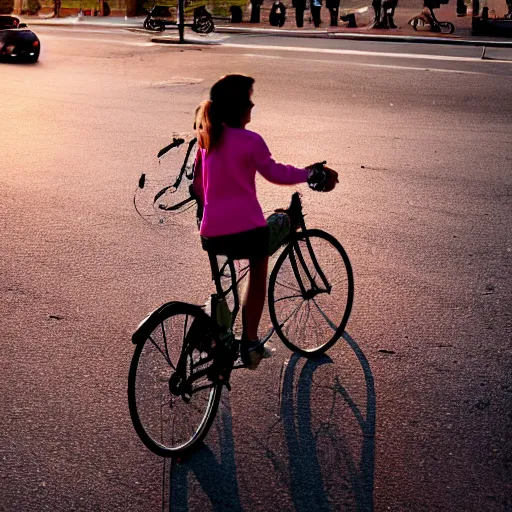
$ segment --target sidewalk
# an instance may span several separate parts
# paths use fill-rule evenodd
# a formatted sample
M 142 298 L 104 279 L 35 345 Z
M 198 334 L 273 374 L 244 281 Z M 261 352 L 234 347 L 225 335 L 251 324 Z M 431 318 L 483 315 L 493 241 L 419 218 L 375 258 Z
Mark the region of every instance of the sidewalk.
M 453 22 L 456 28 L 454 34 L 440 34 L 427 31 L 416 31 L 407 23 L 410 18 L 419 13 L 418 9 L 404 8 L 397 8 L 395 18 L 396 29 L 382 29 L 368 28 L 371 18 L 370 10 L 356 17 L 358 28 L 347 28 L 342 21 L 338 27 L 330 27 L 326 22 L 329 15 L 327 9 L 322 9 L 323 24 L 318 28 L 310 24 L 306 12 L 304 28 L 295 28 L 293 8 L 288 10 L 286 23 L 283 28 L 272 27 L 268 22 L 268 13 L 262 9 L 261 24 L 242 23 L 234 24 L 226 20 L 215 20 L 215 33 L 224 34 L 256 34 L 286 37 L 323 38 L 390 42 L 425 43 L 498 47 L 512 48 L 512 40 L 487 36 L 471 36 L 471 15 L 457 18 L 454 6 L 443 6 L 435 12 L 439 20 Z M 144 16 L 132 18 L 118 17 L 98 17 L 90 16 L 84 17 L 70 16 L 56 19 L 39 16 L 24 16 L 19 19 L 31 26 L 70 26 L 115 28 L 139 30 L 153 36 L 152 41 L 161 42 L 178 32 L 174 28 L 162 32 L 150 32 L 143 29 Z

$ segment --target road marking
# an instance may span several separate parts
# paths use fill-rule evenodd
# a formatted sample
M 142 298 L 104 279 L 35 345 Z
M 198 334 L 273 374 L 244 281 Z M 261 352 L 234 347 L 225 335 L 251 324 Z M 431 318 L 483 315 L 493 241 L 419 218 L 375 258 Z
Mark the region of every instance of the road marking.
M 154 81 L 142 81 L 142 84 L 147 87 L 156 88 L 164 88 L 177 86 L 190 85 L 195 85 L 203 82 L 203 79 L 199 78 L 176 77 L 172 77 L 168 80 Z
M 226 47 L 255 50 L 265 50 L 291 52 L 320 53 L 334 55 L 372 56 L 378 57 L 399 58 L 403 58 L 421 60 L 434 60 L 458 62 L 476 62 L 480 63 L 484 62 L 505 63 L 512 64 L 512 61 L 503 60 L 482 60 L 479 56 L 478 58 L 472 57 L 450 56 L 423 54 L 399 53 L 368 51 L 358 50 L 315 48 L 266 45 L 242 44 L 226 43 L 221 46 Z
M 57 28 L 59 33 L 60 32 L 89 33 L 99 33 L 112 34 L 113 32 L 119 30 L 113 29 L 115 30 L 109 29 L 111 30 L 103 29 L 105 30 L 97 29 L 90 29 L 82 28 L 77 26 L 76 28 L 58 27 L 52 27 L 46 26 L 44 27 L 45 29 L 52 28 Z M 39 26 L 37 30 L 39 33 Z M 130 32 L 125 32 L 128 33 Z
M 312 59 L 288 58 L 280 56 L 274 56 L 248 53 L 242 55 L 249 57 L 253 57 L 269 59 L 282 59 L 305 62 L 313 62 L 331 64 L 340 64 L 367 67 L 371 67 L 393 69 L 437 72 L 452 73 L 469 74 L 486 75 L 487 73 L 468 71 L 448 69 L 424 67 L 404 66 L 356 62 L 325 59 Z
M 147 42 L 141 42 L 127 41 L 115 39 L 100 39 L 77 37 L 67 37 L 64 39 L 69 40 L 82 41 L 86 42 L 99 43 L 97 42 L 116 44 L 122 44 L 131 46 L 146 47 L 157 46 L 157 43 Z M 44 35 L 42 38 L 43 42 L 46 39 L 61 39 L 63 38 L 58 36 L 52 35 Z

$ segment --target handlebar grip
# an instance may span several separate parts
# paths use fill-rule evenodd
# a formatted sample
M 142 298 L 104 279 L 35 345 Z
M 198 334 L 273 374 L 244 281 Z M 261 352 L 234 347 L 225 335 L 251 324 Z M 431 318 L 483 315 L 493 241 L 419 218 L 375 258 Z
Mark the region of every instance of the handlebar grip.
M 311 171 L 307 181 L 308 184 L 311 189 L 317 191 L 322 191 L 322 190 L 327 178 L 326 173 L 323 169 L 323 164 L 320 168 L 319 164 L 315 164 L 312 166 L 310 166 Z
M 326 161 L 321 162 L 309 166 L 310 172 L 307 182 L 309 186 L 312 190 L 321 192 L 333 190 L 334 186 L 331 182 L 333 177 L 336 176 L 336 182 L 338 182 L 337 177 L 337 173 L 331 169 L 325 166 Z
M 310 168 L 312 168 L 319 169 L 319 170 L 323 169 L 323 168 L 327 162 L 325 161 L 321 161 L 323 162 L 318 162 L 310 166 Z

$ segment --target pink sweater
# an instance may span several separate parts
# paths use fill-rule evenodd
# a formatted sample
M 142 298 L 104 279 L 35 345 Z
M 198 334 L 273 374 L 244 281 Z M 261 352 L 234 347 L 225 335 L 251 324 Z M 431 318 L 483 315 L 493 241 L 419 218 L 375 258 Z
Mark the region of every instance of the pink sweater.
M 257 197 L 255 178 L 257 171 L 270 182 L 278 184 L 294 184 L 306 182 L 309 170 L 276 163 L 262 137 L 254 132 L 244 129 L 225 127 L 220 144 L 209 153 L 200 148 L 196 157 L 194 188 L 204 205 L 203 217 L 199 233 L 207 238 L 238 233 L 267 225 Z

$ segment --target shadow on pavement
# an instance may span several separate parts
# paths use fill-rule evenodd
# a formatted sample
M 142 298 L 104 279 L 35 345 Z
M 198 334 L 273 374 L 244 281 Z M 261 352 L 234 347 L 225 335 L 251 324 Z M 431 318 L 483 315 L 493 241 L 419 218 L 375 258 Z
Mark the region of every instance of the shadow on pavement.
M 203 493 L 207 495 L 211 504 L 211 510 L 218 512 L 224 512 L 228 511 L 239 512 L 243 510 L 239 500 L 238 485 L 236 478 L 236 471 L 231 412 L 229 405 L 229 396 L 224 389 L 221 404 L 217 413 L 219 422 L 217 428 L 220 438 L 220 461 L 208 446 L 204 445 L 188 457 L 185 461 L 177 463 L 174 461 L 170 462 L 169 488 L 169 506 L 167 510 L 174 512 L 184 512 L 189 510 L 189 497 L 190 491 L 188 479 L 188 474 L 193 472 Z
M 344 338 L 355 356 L 363 372 L 365 390 L 355 389 L 354 393 L 359 395 L 364 391 L 366 398 L 363 410 L 349 392 L 338 368 L 329 356 L 308 360 L 293 354 L 286 366 L 283 375 L 279 414 L 275 423 L 268 429 L 266 446 L 261 447 L 261 456 L 270 463 L 268 477 L 278 478 L 280 487 L 289 498 L 291 508 L 298 512 L 323 512 L 339 510 L 373 511 L 376 400 L 373 376 L 368 362 L 359 345 L 345 332 Z M 219 456 L 205 445 L 183 463 L 167 465 L 169 492 L 169 504 L 164 509 L 174 512 L 203 509 L 216 511 L 243 511 L 236 474 L 235 451 L 229 398 L 226 393 L 219 411 L 218 432 L 220 437 Z M 211 503 L 204 504 L 204 494 Z M 194 474 L 196 483 L 187 476 Z

